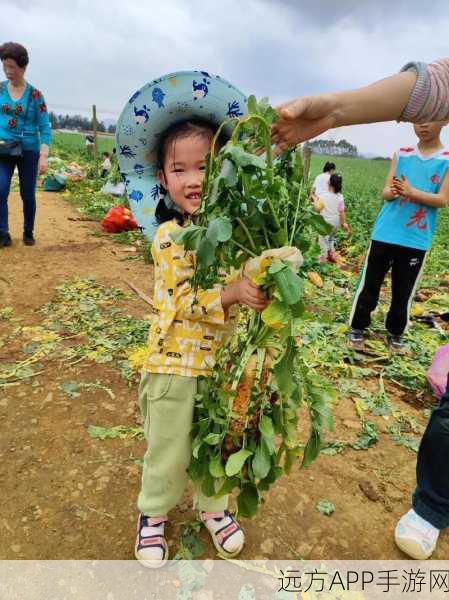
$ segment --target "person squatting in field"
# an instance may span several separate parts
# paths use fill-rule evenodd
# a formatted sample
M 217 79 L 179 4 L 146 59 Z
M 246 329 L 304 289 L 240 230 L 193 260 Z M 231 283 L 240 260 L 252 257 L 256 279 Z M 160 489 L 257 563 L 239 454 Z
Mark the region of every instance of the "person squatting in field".
M 0 141 L 4 143 L 13 142 L 22 142 L 22 152 L 20 156 L 11 156 L 0 153 L 0 247 L 10 246 L 12 242 L 9 230 L 8 207 L 8 199 L 12 177 L 16 166 L 18 171 L 24 218 L 23 241 L 26 246 L 35 245 L 34 232 L 36 209 L 36 184 L 38 173 L 44 173 L 47 169 L 47 161 L 51 139 L 51 128 L 45 101 L 43 94 L 27 82 L 24 77 L 29 62 L 28 51 L 20 44 L 9 42 L 0 46 L 0 57 L 7 80 L 0 83 Z
M 388 341 L 392 350 L 402 350 L 404 345 L 402 336 L 408 324 L 410 309 L 419 280 L 423 270 L 426 253 L 430 250 L 437 223 L 438 209 L 446 206 L 449 200 L 449 150 L 444 148 L 439 136 L 444 122 L 430 122 L 413 126 L 419 141 L 416 147 L 400 148 L 393 157 L 383 192 L 384 204 L 375 222 L 364 266 L 350 316 L 349 344 L 355 347 L 363 346 L 365 330 L 370 325 L 372 312 L 377 306 L 381 286 L 387 273 L 391 270 L 392 299 L 385 323 L 388 333 Z
M 328 187 L 328 191 L 321 192 L 320 196 L 316 196 L 314 203 L 315 209 L 333 229 L 331 233 L 323 236 L 321 234 L 318 239 L 321 251 L 320 262 L 324 263 L 328 261 L 333 262 L 337 262 L 337 257 L 335 249 L 335 238 L 338 228 L 342 227 L 349 236 L 350 228 L 346 221 L 344 198 L 342 192 L 342 177 L 336 173 L 330 176 Z
M 189 280 L 194 273 L 195 255 L 174 243 L 171 237 L 199 209 L 206 161 L 215 130 L 213 125 L 193 120 L 174 124 L 162 136 L 159 148 L 159 178 L 164 190 L 168 192 L 175 206 L 168 209 L 163 198 L 159 202 L 155 215 L 160 224 L 151 247 L 155 268 L 154 306 L 156 313 L 151 327 L 148 356 L 141 379 L 139 400 L 144 418 L 144 427 L 148 448 L 144 459 L 142 483 L 138 504 L 140 511 L 135 557 L 146 566 L 158 567 L 168 559 L 168 547 L 163 534 L 168 511 L 175 507 L 184 492 L 191 455 L 190 433 L 192 424 L 195 397 L 202 384 L 198 377 L 209 375 L 215 360 L 215 354 L 232 328 L 230 308 L 241 303 L 260 312 L 267 306 L 267 300 L 258 287 L 246 278 L 240 278 L 230 284 L 206 290 L 192 290 Z M 228 510 L 228 496 L 206 497 L 197 489 L 196 498 L 201 518 L 210 534 L 219 553 L 226 557 L 236 556 L 244 546 L 244 535 L 240 527 Z

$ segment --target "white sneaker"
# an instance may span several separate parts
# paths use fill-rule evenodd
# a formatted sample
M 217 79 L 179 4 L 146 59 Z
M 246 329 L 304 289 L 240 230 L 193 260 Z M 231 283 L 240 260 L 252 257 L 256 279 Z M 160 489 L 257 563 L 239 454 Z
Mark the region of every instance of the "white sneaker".
M 412 558 L 418 560 L 425 560 L 429 558 L 435 550 L 440 530 L 436 528 L 417 514 L 412 508 L 399 520 L 395 529 L 395 541 L 398 547 L 406 554 Z
M 163 566 L 166 562 L 168 558 L 168 546 L 164 535 L 165 523 L 168 517 L 157 517 L 151 518 L 141 513 L 138 518 L 137 527 L 137 535 L 135 547 L 135 557 L 142 565 L 148 568 L 158 568 Z
M 229 558 L 236 557 L 243 549 L 245 541 L 245 537 L 243 532 L 238 523 L 230 513 L 226 511 L 214 513 L 206 512 L 200 512 L 200 518 L 204 523 L 210 534 L 215 547 L 220 555 Z

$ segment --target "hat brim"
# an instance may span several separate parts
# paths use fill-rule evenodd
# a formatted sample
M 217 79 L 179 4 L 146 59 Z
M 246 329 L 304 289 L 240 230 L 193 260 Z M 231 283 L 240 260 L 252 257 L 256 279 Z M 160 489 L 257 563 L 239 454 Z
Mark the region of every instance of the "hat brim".
M 145 85 L 132 95 L 122 111 L 117 124 L 116 141 L 119 166 L 126 188 L 131 209 L 138 224 L 149 239 L 153 238 L 157 224 L 154 217 L 156 207 L 161 197 L 161 189 L 157 175 L 157 152 L 161 134 L 174 123 L 190 119 L 199 118 L 218 125 L 229 118 L 243 116 L 247 111 L 247 99 L 243 93 L 223 78 L 203 71 L 183 71 L 165 75 Z

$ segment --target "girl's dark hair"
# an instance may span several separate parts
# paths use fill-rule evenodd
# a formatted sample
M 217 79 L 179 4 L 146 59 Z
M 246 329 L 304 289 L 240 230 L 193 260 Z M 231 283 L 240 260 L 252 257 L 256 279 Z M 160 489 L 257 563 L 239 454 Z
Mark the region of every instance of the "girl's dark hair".
M 166 157 L 169 147 L 179 139 L 191 136 L 198 136 L 212 140 L 217 130 L 217 126 L 208 121 L 197 119 L 190 119 L 173 124 L 164 131 L 161 136 L 158 148 L 157 159 L 157 165 L 158 169 L 163 170 Z M 184 217 L 180 212 L 173 208 L 168 208 L 165 203 L 164 198 L 161 198 L 156 208 L 155 217 L 158 224 L 175 219 L 181 226 L 184 222 Z M 217 141 L 217 147 L 219 148 L 224 144 L 221 135 Z M 167 191 L 161 186 L 161 195 L 167 194 Z
M 18 43 L 11 42 L 7 42 L 0 46 L 0 60 L 3 61 L 6 59 L 13 59 L 20 68 L 24 68 L 28 65 L 29 61 L 29 57 L 26 48 L 22 45 Z
M 332 174 L 329 180 L 329 187 L 332 187 L 335 193 L 337 194 L 341 192 L 342 188 L 342 178 L 341 176 L 337 174 Z
M 185 220 L 183 214 L 177 210 L 173 208 L 168 208 L 166 205 L 163 196 L 159 201 L 155 211 L 155 218 L 157 223 L 161 224 L 168 221 L 175 220 L 182 226 Z
M 335 163 L 330 162 L 326 162 L 323 168 L 323 172 L 328 172 L 336 169 Z

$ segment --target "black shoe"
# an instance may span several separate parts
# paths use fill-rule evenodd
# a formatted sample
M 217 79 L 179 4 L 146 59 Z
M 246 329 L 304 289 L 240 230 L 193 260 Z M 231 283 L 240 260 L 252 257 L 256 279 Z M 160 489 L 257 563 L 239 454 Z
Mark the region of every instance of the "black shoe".
M 12 242 L 11 237 L 9 233 L 0 232 L 0 247 L 4 247 L 11 246 Z
M 23 237 L 23 241 L 24 245 L 28 246 L 32 246 L 35 245 L 35 240 L 33 235 L 33 231 L 24 231 Z
M 405 344 L 401 335 L 395 335 L 389 334 L 387 338 L 387 341 L 389 346 L 392 351 L 402 353 L 400 352 L 404 352 L 405 348 Z
M 364 343 L 364 331 L 362 330 L 351 328 L 347 336 L 347 344 L 349 348 L 356 349 L 363 349 Z

